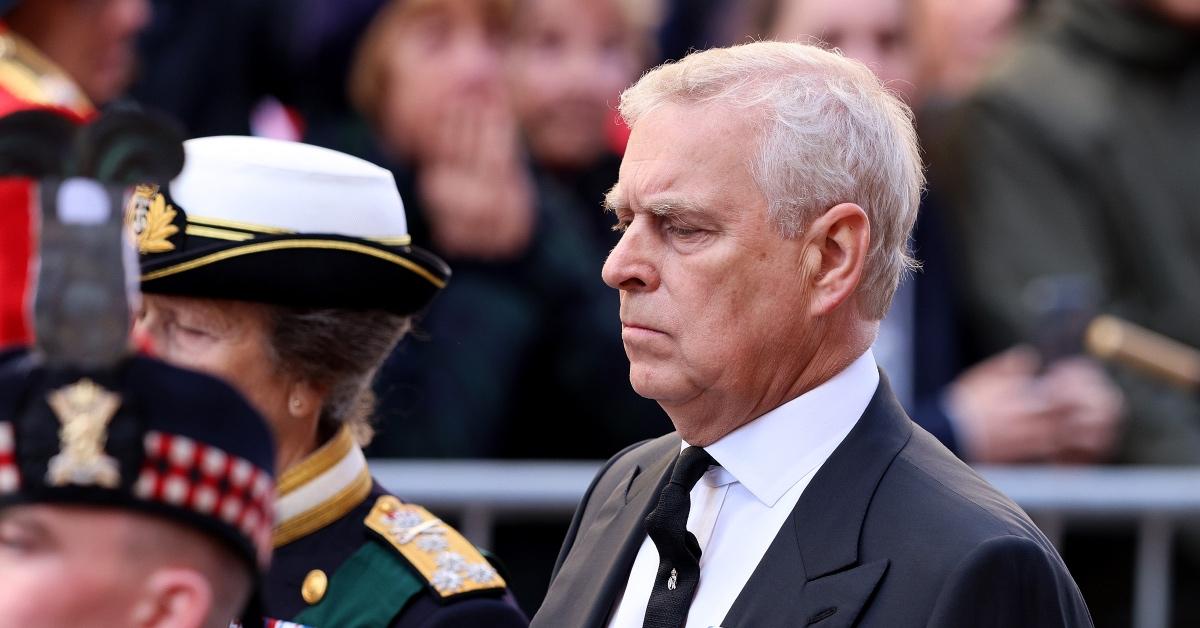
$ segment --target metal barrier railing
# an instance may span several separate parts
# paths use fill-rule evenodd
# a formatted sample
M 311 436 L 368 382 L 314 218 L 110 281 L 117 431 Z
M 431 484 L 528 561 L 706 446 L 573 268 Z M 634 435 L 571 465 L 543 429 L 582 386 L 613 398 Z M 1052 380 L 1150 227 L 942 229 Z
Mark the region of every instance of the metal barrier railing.
M 1182 520 L 1200 521 L 1200 468 L 1148 467 L 980 467 L 981 474 L 1025 509 L 1055 544 L 1061 543 L 1063 528 L 1071 522 L 1103 520 L 1132 522 L 1138 526 L 1137 554 L 1135 566 L 1133 628 L 1167 628 L 1170 622 L 1171 560 L 1174 530 Z M 458 515 L 462 532 L 476 544 L 486 547 L 491 546 L 493 526 L 499 521 L 570 517 L 601 462 L 376 460 L 370 461 L 373 474 L 388 490 L 440 513 Z

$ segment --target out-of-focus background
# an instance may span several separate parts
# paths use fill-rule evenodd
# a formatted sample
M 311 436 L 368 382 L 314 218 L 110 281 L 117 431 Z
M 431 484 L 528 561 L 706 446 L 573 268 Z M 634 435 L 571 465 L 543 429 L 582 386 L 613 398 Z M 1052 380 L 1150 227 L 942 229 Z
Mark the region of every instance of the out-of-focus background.
M 865 62 L 914 109 L 930 177 L 912 247 L 925 268 L 903 284 L 874 349 L 913 418 L 1020 501 L 1059 545 L 1100 626 L 1200 626 L 1200 475 L 1190 469 L 1200 458 L 1200 278 L 1200 0 L 151 0 L 23 0 L 5 15 L 4 25 L 58 65 L 97 104 L 135 103 L 171 113 L 193 136 L 252 133 L 309 142 L 365 157 L 395 172 L 415 242 L 442 254 L 454 267 L 454 279 L 385 366 L 378 383 L 378 435 L 368 452 L 381 479 L 405 498 L 425 502 L 506 560 L 518 600 L 531 614 L 540 603 L 571 510 L 600 461 L 633 443 L 671 430 L 662 411 L 630 390 L 617 315 L 617 294 L 600 281 L 600 265 L 617 239 L 600 199 L 615 181 L 627 132 L 614 112 L 619 93 L 646 69 L 694 50 L 764 38 L 811 41 Z

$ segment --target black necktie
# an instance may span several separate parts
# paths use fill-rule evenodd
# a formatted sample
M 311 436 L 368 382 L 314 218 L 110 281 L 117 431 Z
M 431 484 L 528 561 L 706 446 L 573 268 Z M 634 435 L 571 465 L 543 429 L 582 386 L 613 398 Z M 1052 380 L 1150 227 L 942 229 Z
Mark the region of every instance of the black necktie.
M 669 481 L 662 491 L 657 506 L 645 519 L 646 531 L 657 547 L 660 560 L 642 628 L 682 628 L 699 580 L 699 562 L 701 551 L 697 539 L 686 527 L 690 506 L 690 492 L 709 467 L 717 464 L 709 454 L 699 447 L 688 447 L 679 456 Z

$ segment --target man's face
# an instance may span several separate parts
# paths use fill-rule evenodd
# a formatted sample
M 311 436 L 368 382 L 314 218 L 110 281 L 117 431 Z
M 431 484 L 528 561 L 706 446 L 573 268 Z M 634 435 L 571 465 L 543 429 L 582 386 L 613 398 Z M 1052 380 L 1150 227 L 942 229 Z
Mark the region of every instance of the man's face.
M 140 579 L 130 572 L 127 553 L 130 522 L 126 514 L 113 510 L 49 505 L 10 506 L 0 511 L 0 625 L 27 628 L 105 627 L 130 625 Z
M 702 395 L 718 403 L 755 404 L 747 398 L 771 383 L 779 366 L 803 359 L 794 349 L 805 344 L 809 317 L 806 311 L 804 238 L 784 239 L 767 220 L 766 200 L 752 178 L 749 165 L 757 135 L 747 119 L 752 114 L 715 107 L 667 104 L 644 116 L 633 128 L 617 184 L 608 201 L 625 232 L 605 263 L 602 276 L 609 286 L 620 290 L 624 346 L 631 363 L 631 384 L 640 395 L 657 400 L 667 409 L 694 401 Z
M 509 72 L 512 98 L 532 151 L 539 160 L 557 167 L 578 168 L 588 166 L 605 151 L 605 124 L 621 90 L 635 78 L 639 68 L 638 50 L 633 28 L 615 0 L 530 0 L 524 4 L 509 55 Z
M 71 77 L 94 103 L 103 104 L 121 95 L 132 79 L 136 61 L 136 38 L 151 18 L 149 0 L 40 0 L 18 4 L 9 18 L 15 29 L 30 39 Z

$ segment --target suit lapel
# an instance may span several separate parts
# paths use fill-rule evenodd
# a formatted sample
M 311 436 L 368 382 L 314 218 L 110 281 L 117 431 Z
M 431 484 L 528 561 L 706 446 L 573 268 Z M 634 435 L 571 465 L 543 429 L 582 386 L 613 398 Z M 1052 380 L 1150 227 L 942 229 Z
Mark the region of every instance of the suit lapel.
M 869 504 L 884 473 L 912 434 L 912 424 L 898 404 L 882 373 L 879 386 L 859 422 L 816 474 L 726 616 L 722 627 L 766 628 L 801 627 L 837 628 L 853 626 L 887 569 L 887 559 L 859 564 L 859 539 Z
M 818 628 L 849 628 L 853 626 L 888 568 L 890 562 L 885 559 L 871 562 L 805 582 L 786 581 L 778 582 L 772 587 L 747 585 L 720 626 L 727 628 L 804 628 L 811 626 Z M 799 587 L 800 595 L 791 594 L 792 587 Z M 777 559 L 778 554 L 772 556 L 773 562 L 782 563 Z M 794 572 L 797 562 L 790 567 Z
M 632 469 L 608 496 L 594 495 L 592 501 L 603 499 L 595 517 L 586 528 L 581 530 L 538 615 L 547 619 L 547 625 L 587 628 L 601 628 L 610 615 L 617 596 L 623 592 L 637 552 L 645 538 L 644 519 L 655 504 L 679 450 L 679 439 L 666 439 L 671 445 L 660 455 Z

